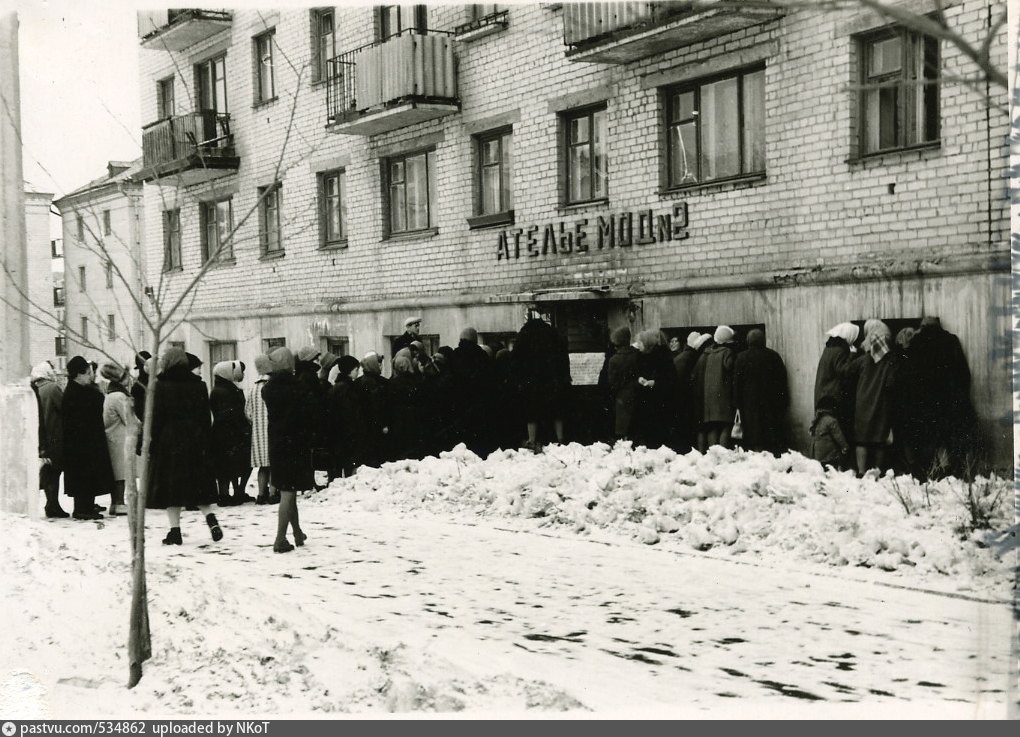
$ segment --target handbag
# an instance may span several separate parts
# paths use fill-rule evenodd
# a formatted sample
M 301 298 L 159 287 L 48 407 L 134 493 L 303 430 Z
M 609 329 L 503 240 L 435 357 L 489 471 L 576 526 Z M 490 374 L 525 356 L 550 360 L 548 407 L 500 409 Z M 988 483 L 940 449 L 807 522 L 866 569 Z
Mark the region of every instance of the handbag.
M 734 421 L 730 436 L 734 439 L 738 440 L 743 438 L 743 431 L 741 417 L 738 409 L 736 412 Z

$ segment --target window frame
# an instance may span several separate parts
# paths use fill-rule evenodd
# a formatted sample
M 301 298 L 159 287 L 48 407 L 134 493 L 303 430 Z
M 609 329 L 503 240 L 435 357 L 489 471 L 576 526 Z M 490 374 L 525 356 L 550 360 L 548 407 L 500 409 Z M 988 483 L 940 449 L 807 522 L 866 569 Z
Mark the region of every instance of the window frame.
M 67 337 L 60 335 L 55 337 L 54 352 L 58 357 L 67 355 Z
M 88 326 L 88 317 L 83 314 L 80 318 L 80 332 L 83 344 L 90 344 L 91 342 L 89 337 Z
M 763 99 L 766 89 L 766 63 L 759 62 L 754 64 L 665 87 L 662 92 L 663 123 L 665 152 L 664 189 L 668 191 L 708 186 L 731 181 L 765 177 L 767 173 L 767 161 L 765 131 L 762 128 L 763 158 L 763 169 L 753 169 L 746 160 L 745 124 L 747 117 L 745 107 L 745 79 L 751 75 L 761 72 Z M 736 98 L 737 102 L 736 113 L 738 172 L 708 179 L 703 177 L 703 120 L 701 104 L 702 87 L 733 79 L 737 82 Z M 673 129 L 691 122 L 695 123 L 696 150 L 694 182 L 673 182 L 674 162 Z M 675 121 L 673 114 L 673 101 L 676 96 L 693 92 L 694 97 L 691 116 Z M 764 119 L 765 113 L 763 104 L 762 114 Z
M 196 99 L 198 111 L 212 111 L 218 114 L 229 114 L 229 104 L 226 65 L 227 52 L 222 52 L 194 64 Z M 222 70 L 222 96 L 219 91 L 220 78 L 216 73 Z M 212 96 L 212 106 L 207 105 L 209 95 Z M 206 71 L 210 72 L 207 80 Z
M 114 282 L 113 263 L 111 259 L 107 259 L 105 266 L 106 288 L 111 290 L 114 286 Z
M 157 81 L 157 119 L 160 120 L 171 118 L 175 116 L 175 76 L 171 75 Z
M 858 129 L 855 144 L 859 157 L 880 156 L 914 148 L 937 147 L 941 145 L 942 123 L 942 86 L 940 77 L 943 59 L 940 41 L 936 38 L 898 24 L 893 24 L 859 34 L 854 38 L 857 57 L 857 79 L 859 90 L 857 103 Z M 871 149 L 868 142 L 869 136 L 868 113 L 871 105 L 879 105 L 879 117 L 882 113 L 880 100 L 872 101 L 869 93 L 875 85 L 886 85 L 896 93 L 894 125 L 895 143 L 883 147 L 881 141 L 882 119 L 879 119 L 878 147 Z M 900 43 L 900 69 L 875 74 L 869 72 L 871 51 L 875 44 L 897 38 Z M 934 76 L 926 76 L 930 69 L 928 55 L 932 50 L 935 60 Z M 916 69 L 919 60 L 921 77 L 910 76 Z M 930 85 L 933 95 L 930 101 L 925 94 Z
M 105 208 L 102 212 L 102 223 L 103 235 L 112 235 L 112 228 L 111 211 Z
M 428 6 L 424 4 L 405 5 L 397 4 L 377 6 L 377 41 L 382 42 L 408 32 L 423 34 L 427 31 L 428 13 Z M 391 20 L 390 13 L 392 8 L 396 10 L 397 30 L 390 28 Z M 405 18 L 404 12 L 412 13 L 411 18 Z M 405 26 L 405 20 L 411 21 Z
M 508 216 L 512 219 L 514 210 L 513 173 L 514 156 L 513 151 L 513 126 L 507 126 L 475 135 L 475 156 L 476 178 L 475 186 L 476 196 L 475 217 L 491 217 Z M 498 168 L 500 185 L 499 194 L 500 206 L 491 212 L 486 210 L 486 170 L 494 167 Z M 494 164 L 485 164 L 485 145 L 497 141 L 499 148 L 499 160 Z M 505 140 L 509 140 L 509 157 L 504 149 Z M 510 202 L 503 201 L 505 191 Z
M 77 240 L 83 244 L 85 240 L 85 225 L 84 216 L 78 212 L 76 215 L 76 230 Z
M 323 352 L 329 352 L 339 357 L 350 355 L 350 340 L 349 336 L 332 336 L 321 336 L 322 344 L 321 345 Z
M 282 233 L 282 183 L 278 181 L 271 184 L 257 188 L 258 199 L 260 252 L 262 258 L 273 258 L 283 256 L 285 252 Z M 275 214 L 275 227 L 277 248 L 270 248 L 270 231 L 268 219 L 271 211 Z
M 594 115 L 601 113 L 604 115 L 605 127 L 604 138 L 608 138 L 608 103 L 604 101 L 594 104 L 559 112 L 559 119 L 561 131 L 559 144 L 562 178 L 562 192 L 561 203 L 564 207 L 609 201 L 608 141 L 602 140 L 602 156 L 605 162 L 605 174 L 602 184 L 603 192 L 596 195 L 596 159 L 594 149 L 595 144 L 593 132 L 596 128 Z M 573 147 L 589 146 L 589 188 L 588 197 L 572 198 L 570 155 Z M 571 143 L 571 123 L 582 118 L 587 118 L 589 128 L 588 141 L 581 143 Z
M 330 78 L 330 59 L 337 57 L 336 44 L 336 15 L 335 8 L 319 8 L 311 10 L 312 24 L 311 34 L 312 38 L 312 54 L 313 58 L 312 83 L 324 82 Z M 326 17 L 330 19 L 330 29 L 328 34 L 323 32 L 323 22 Z M 327 38 L 329 54 L 324 55 L 324 42 Z
M 87 277 L 86 266 L 80 265 L 78 269 L 79 292 L 83 293 L 87 292 Z
M 265 30 L 252 38 L 255 82 L 253 86 L 254 99 L 252 104 L 259 105 L 271 102 L 277 99 L 275 84 L 275 57 L 274 52 L 276 27 Z M 263 73 L 268 69 L 268 92 L 265 88 L 266 80 Z M 267 45 L 263 54 L 262 43 Z M 268 66 L 265 60 L 268 55 Z
M 220 251 L 216 259 L 216 263 L 233 263 L 235 260 L 232 236 L 226 248 L 221 248 L 223 234 L 220 222 L 220 205 L 227 203 L 228 220 L 227 233 L 228 238 L 234 229 L 233 218 L 233 195 L 212 200 L 203 201 L 199 203 L 201 234 L 201 249 L 203 265 L 212 258 L 213 250 L 210 241 L 210 226 L 215 224 L 216 242 L 216 250 Z M 212 221 L 209 214 L 213 214 Z
M 268 355 L 273 350 L 278 347 L 286 347 L 287 343 L 285 335 L 280 337 L 262 338 L 262 350 L 263 354 Z
M 209 376 L 208 380 L 209 386 L 213 386 L 215 382 L 215 377 L 213 373 L 216 364 L 222 361 L 232 361 L 237 360 L 237 340 L 211 340 L 207 342 L 207 353 L 209 357 L 208 365 Z M 232 348 L 232 357 L 226 358 L 220 355 L 214 355 L 214 351 L 228 345 Z
M 425 233 L 436 229 L 435 216 L 436 151 L 435 146 L 393 155 L 382 159 L 383 174 L 384 218 L 384 233 L 386 238 Z M 426 203 L 426 224 L 421 227 L 408 227 L 407 190 L 408 192 L 407 161 L 424 156 L 425 168 Z M 394 214 L 395 210 L 393 192 L 394 188 L 393 167 L 399 163 L 403 164 L 404 179 L 399 183 L 403 185 L 403 213 L 404 227 L 398 229 L 394 228 Z
M 347 246 L 349 237 L 349 221 L 347 215 L 347 201 L 346 168 L 338 168 L 317 173 L 319 236 L 319 245 L 320 249 L 337 248 L 343 248 Z M 331 196 L 328 192 L 328 182 L 335 177 L 337 181 L 336 205 L 340 219 L 340 233 L 335 237 L 331 237 L 330 230 L 330 221 L 328 207 Z
M 116 325 L 116 315 L 112 313 L 107 313 L 107 337 L 108 343 L 117 340 Z
M 181 208 L 174 208 L 162 211 L 164 258 L 163 265 L 163 272 L 179 271 L 183 269 L 181 249 Z

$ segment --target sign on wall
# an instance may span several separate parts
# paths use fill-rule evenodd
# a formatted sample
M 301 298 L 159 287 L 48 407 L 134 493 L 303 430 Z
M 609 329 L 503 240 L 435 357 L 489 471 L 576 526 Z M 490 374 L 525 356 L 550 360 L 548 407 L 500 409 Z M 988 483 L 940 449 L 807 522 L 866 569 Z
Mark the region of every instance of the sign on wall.
M 499 231 L 497 246 L 497 261 L 555 255 L 584 254 L 588 252 L 685 240 L 688 236 L 688 207 L 685 201 L 673 203 L 670 211 L 659 214 L 650 209 L 600 215 L 595 218 L 579 218 L 572 221 L 558 221 L 540 225 L 536 224 Z

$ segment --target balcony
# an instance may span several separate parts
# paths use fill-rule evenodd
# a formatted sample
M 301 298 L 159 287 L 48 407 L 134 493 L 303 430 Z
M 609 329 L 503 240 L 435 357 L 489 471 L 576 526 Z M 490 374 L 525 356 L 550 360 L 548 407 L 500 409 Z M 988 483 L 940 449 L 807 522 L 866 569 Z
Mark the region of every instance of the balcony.
M 458 94 L 454 42 L 448 33 L 429 31 L 407 33 L 339 55 L 330 61 L 329 77 L 327 81 L 327 129 L 333 132 L 353 135 L 372 136 L 456 113 L 461 109 Z
M 732 0 L 699 0 L 694 2 L 654 2 L 564 3 L 563 8 L 564 44 L 570 47 L 566 53 L 568 60 L 614 64 L 624 64 L 683 47 L 782 17 L 784 9 L 748 2 L 745 6 Z
M 229 124 L 229 115 L 219 114 L 214 111 L 201 111 L 157 121 L 143 128 L 143 168 L 139 176 L 145 181 L 175 177 L 175 184 L 186 186 L 203 183 L 215 178 L 235 173 L 240 163 L 235 151 Z
M 230 11 L 206 9 L 164 9 L 138 12 L 138 33 L 142 48 L 152 50 L 180 51 L 205 40 L 231 27 L 232 15 Z

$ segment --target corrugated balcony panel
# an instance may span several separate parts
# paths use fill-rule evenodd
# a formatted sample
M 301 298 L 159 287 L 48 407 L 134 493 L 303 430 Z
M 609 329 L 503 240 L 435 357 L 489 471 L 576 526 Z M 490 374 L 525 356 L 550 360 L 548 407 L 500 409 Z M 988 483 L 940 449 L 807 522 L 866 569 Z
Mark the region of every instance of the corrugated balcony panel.
M 565 54 L 571 61 L 624 64 L 673 50 L 782 17 L 785 13 L 782 8 L 751 4 L 741 5 L 730 0 L 706 1 L 696 5 L 690 2 L 575 4 L 564 6 L 564 41 L 570 48 Z
M 229 127 L 229 116 L 217 114 L 213 111 L 201 111 L 157 121 L 143 128 L 143 169 L 139 176 L 145 181 L 174 177 L 172 183 L 187 186 L 236 172 L 239 164 Z
M 458 112 L 459 104 L 453 39 L 444 34 L 424 34 L 410 33 L 337 57 L 332 67 L 339 74 L 354 74 L 353 86 L 339 78 L 327 91 L 328 127 L 335 132 L 359 135 L 373 135 Z M 348 99 L 352 90 L 354 98 Z
M 138 30 L 142 48 L 154 50 L 180 51 L 205 40 L 231 27 L 232 15 L 230 11 L 219 9 L 173 9 L 167 10 L 138 11 Z

